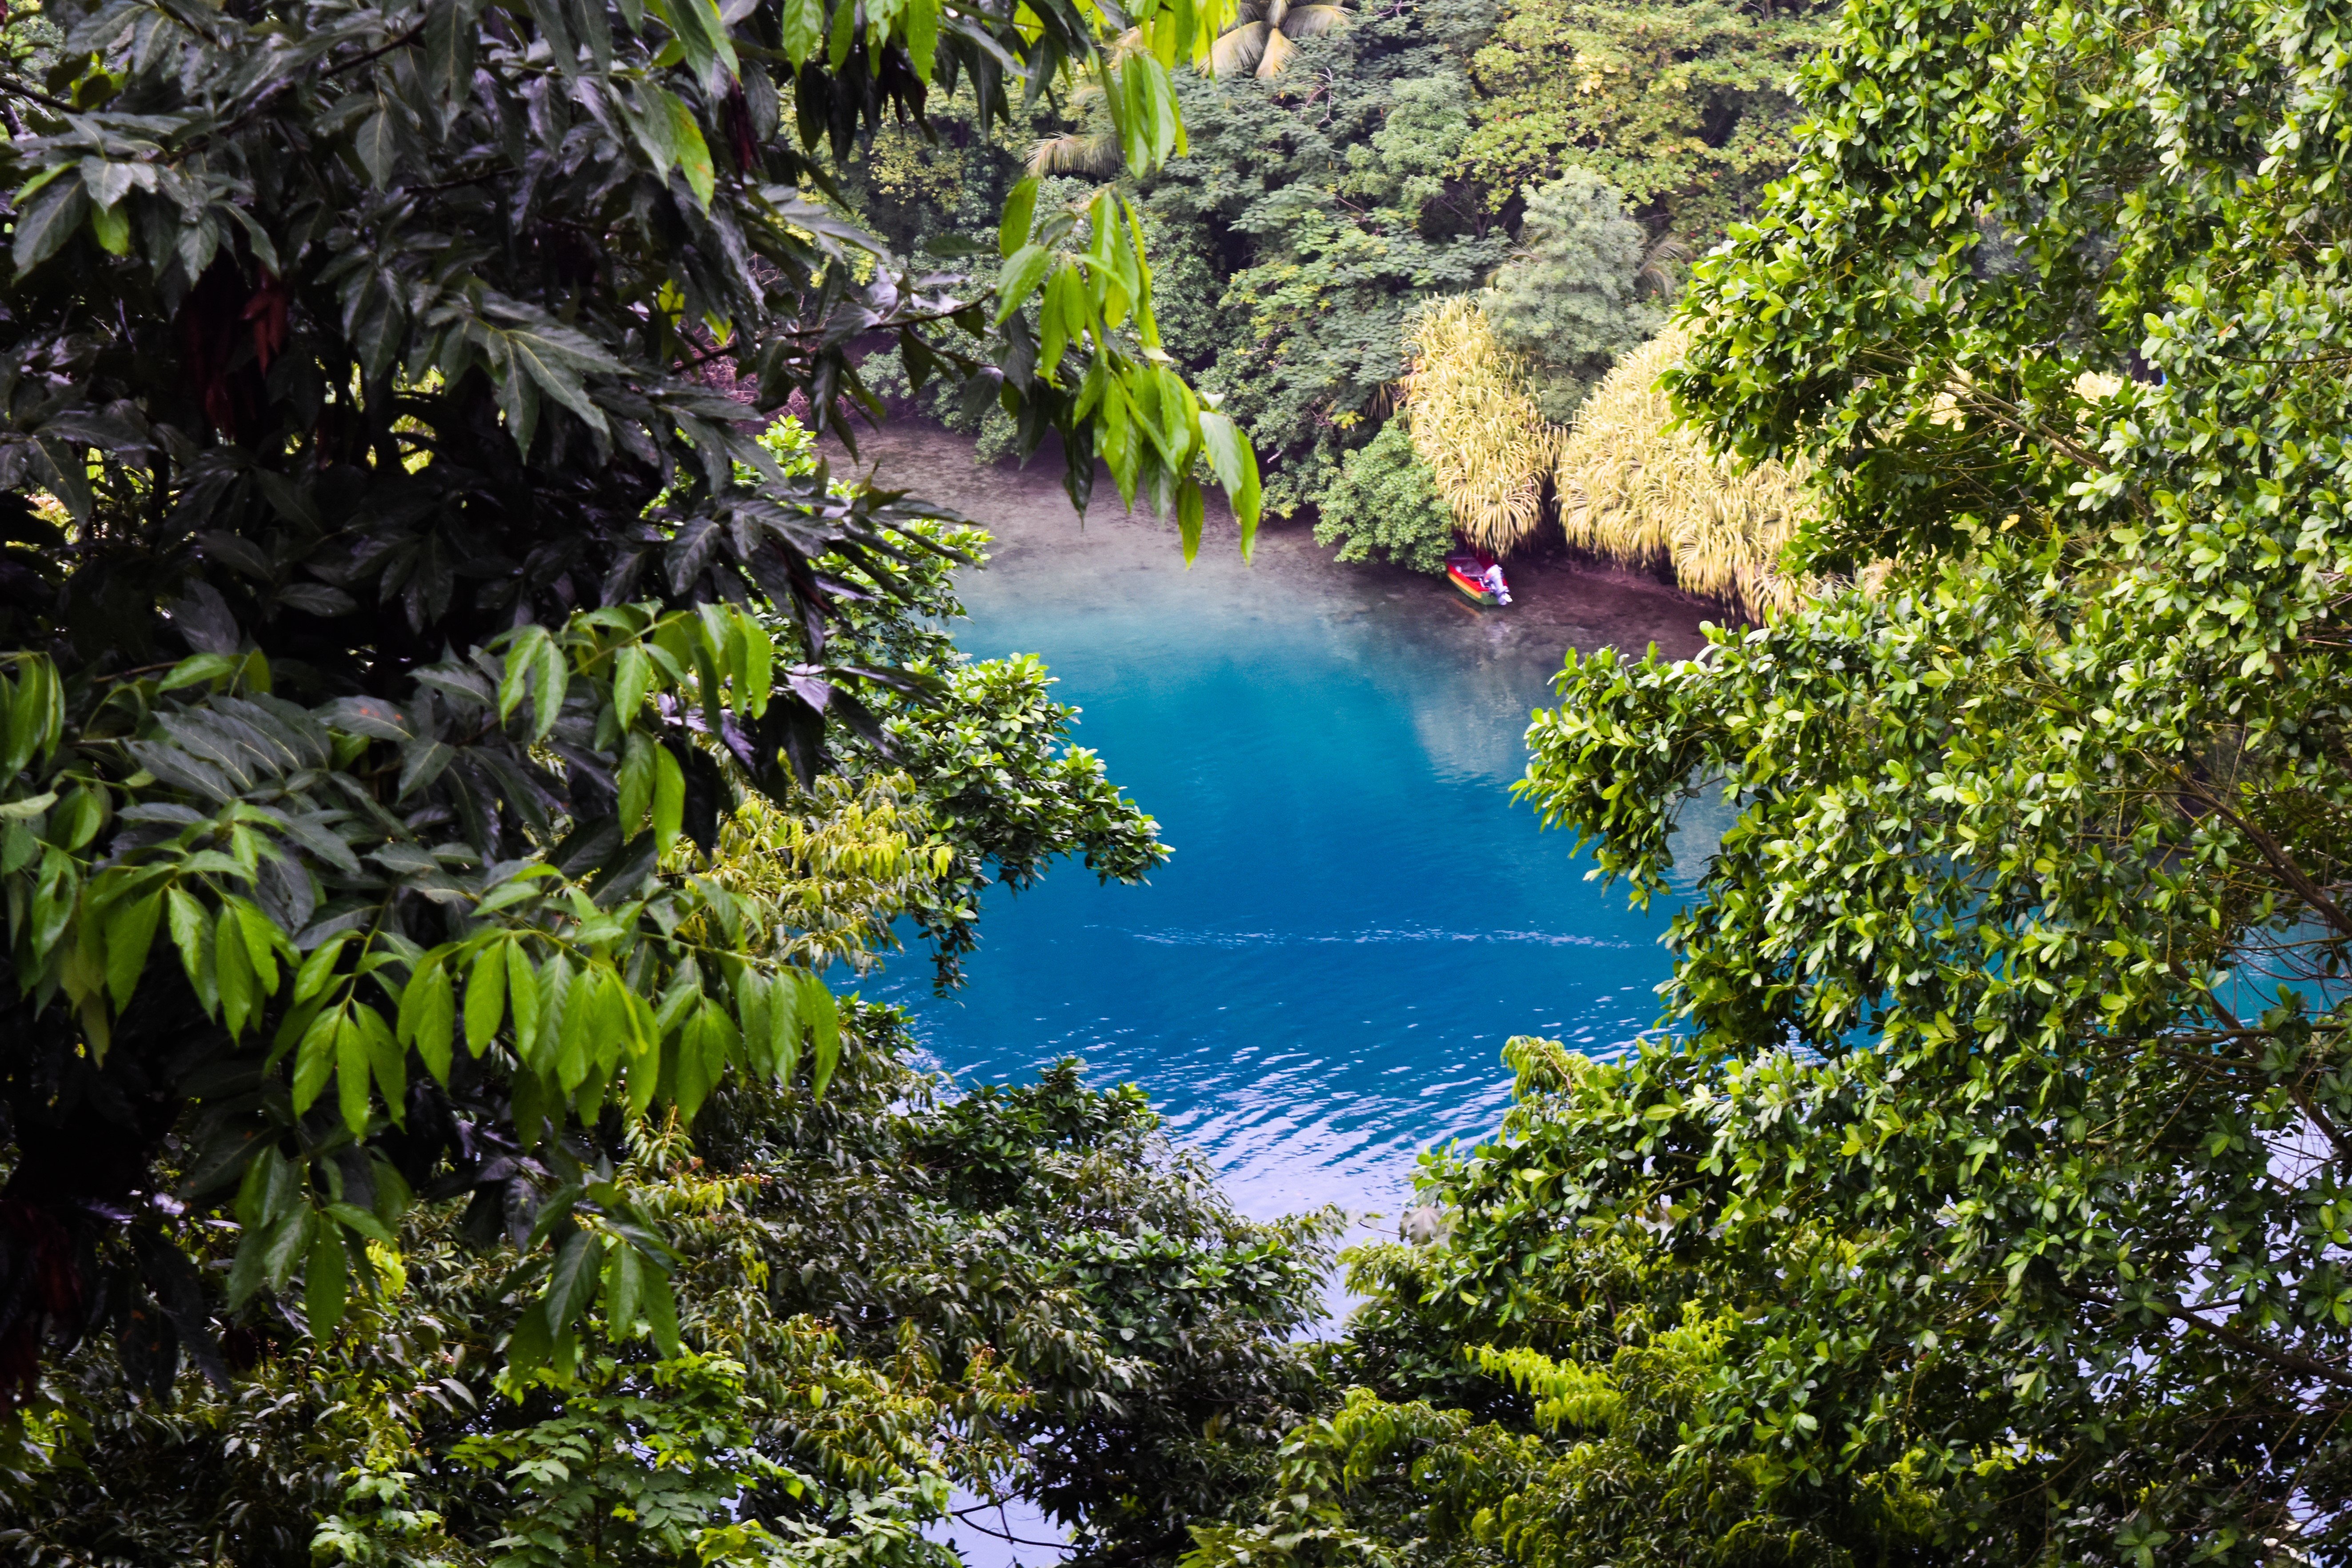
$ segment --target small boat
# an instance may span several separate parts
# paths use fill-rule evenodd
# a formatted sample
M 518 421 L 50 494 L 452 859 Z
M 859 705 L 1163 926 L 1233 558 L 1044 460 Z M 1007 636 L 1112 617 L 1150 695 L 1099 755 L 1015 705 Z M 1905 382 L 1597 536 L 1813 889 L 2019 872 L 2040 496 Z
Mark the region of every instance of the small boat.
M 1495 557 L 1486 552 L 1455 551 L 1444 558 L 1447 580 L 1472 601 L 1482 605 L 1508 605 L 1511 602 L 1509 590 Z

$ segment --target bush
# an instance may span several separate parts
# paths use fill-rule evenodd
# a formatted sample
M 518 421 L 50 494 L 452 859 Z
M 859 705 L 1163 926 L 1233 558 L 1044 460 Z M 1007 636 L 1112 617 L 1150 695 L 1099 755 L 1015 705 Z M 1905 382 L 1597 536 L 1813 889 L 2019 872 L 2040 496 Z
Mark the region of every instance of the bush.
M 1414 452 L 1402 420 L 1392 420 L 1365 447 L 1348 455 L 1339 474 L 1319 497 L 1320 516 L 1313 532 L 1318 543 L 1339 545 L 1337 560 L 1347 563 L 1379 559 L 1415 571 L 1434 574 L 1444 571 L 1444 557 L 1455 543 L 1453 519 L 1437 493 L 1432 473 Z

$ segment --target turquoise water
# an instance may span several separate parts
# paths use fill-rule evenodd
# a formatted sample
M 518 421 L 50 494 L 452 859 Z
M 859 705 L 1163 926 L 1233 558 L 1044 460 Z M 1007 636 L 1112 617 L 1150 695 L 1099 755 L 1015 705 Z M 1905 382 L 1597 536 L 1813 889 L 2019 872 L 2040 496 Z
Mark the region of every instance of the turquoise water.
M 1327 1204 L 1395 1213 L 1419 1150 L 1491 1131 L 1508 1098 L 1500 1047 L 1512 1034 L 1544 1033 L 1593 1052 L 1620 1048 L 1655 1021 L 1666 910 L 1637 915 L 1510 796 L 1529 710 L 1547 700 L 1567 632 L 1453 603 L 1430 580 L 1331 570 L 1304 550 L 1264 552 L 1255 571 L 1222 559 L 1182 572 L 1171 541 L 1097 525 L 1081 537 L 1016 544 L 963 584 L 971 616 L 957 641 L 973 654 L 1040 653 L 1059 679 L 1057 696 L 1084 709 L 1077 741 L 1101 752 L 1112 778 L 1158 819 L 1176 855 L 1147 887 L 1101 886 L 1074 863 L 1023 894 L 991 893 L 965 989 L 945 999 L 929 994 L 927 963 L 911 954 L 865 989 L 912 1009 L 919 1039 L 937 1064 L 971 1080 L 1017 1078 L 1067 1054 L 1085 1058 L 1095 1079 L 1143 1084 L 1179 1138 L 1205 1152 L 1244 1211 L 1265 1216 Z

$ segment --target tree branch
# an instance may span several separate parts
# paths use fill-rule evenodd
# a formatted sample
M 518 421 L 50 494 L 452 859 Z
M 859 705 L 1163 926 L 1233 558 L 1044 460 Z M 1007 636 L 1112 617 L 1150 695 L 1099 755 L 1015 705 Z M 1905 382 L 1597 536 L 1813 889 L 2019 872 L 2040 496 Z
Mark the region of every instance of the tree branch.
M 2339 931 L 2352 936 L 2352 920 L 2328 893 L 2294 862 L 2284 847 L 2260 827 L 2236 813 L 2190 775 L 2175 773 L 2185 793 L 2199 800 L 2238 829 L 2257 849 L 2266 863 L 2312 908 Z
M 2229 1345 L 2284 1370 L 2316 1377 L 2342 1386 L 2352 1387 L 2352 1369 L 2266 1344 L 2239 1331 L 2203 1318 L 2179 1303 L 2152 1297 L 2141 1302 L 2127 1303 L 2061 1282 L 2056 1286 L 2062 1293 L 2080 1302 L 2119 1313 L 2142 1306 L 2183 1325 L 2206 1331 Z

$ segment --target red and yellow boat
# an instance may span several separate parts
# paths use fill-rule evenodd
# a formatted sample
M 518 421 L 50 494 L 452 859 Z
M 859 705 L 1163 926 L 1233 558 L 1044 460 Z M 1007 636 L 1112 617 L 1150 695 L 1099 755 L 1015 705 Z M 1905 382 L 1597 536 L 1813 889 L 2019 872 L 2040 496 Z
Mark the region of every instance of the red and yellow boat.
M 1449 553 L 1444 560 L 1447 581 L 1474 603 L 1483 605 L 1508 605 L 1511 602 L 1509 590 L 1496 558 L 1488 552 L 1464 550 Z

